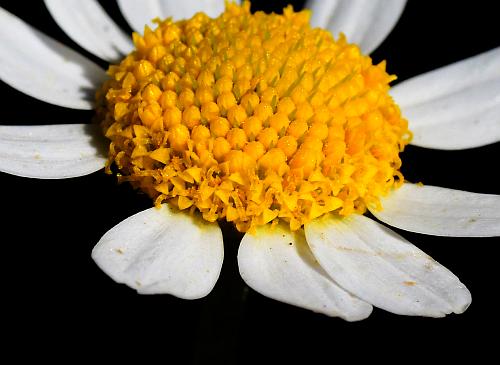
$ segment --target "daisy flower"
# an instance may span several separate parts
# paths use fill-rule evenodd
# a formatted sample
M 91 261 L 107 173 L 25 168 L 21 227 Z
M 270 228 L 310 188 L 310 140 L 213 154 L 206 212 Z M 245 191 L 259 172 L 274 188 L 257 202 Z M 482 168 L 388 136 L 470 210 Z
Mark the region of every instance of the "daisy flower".
M 0 79 L 20 91 L 45 102 L 69 108 L 89 110 L 95 108 L 97 124 L 0 126 L 0 171 L 19 176 L 44 179 L 70 178 L 91 174 L 103 168 L 153 198 L 155 206 L 127 218 L 103 235 L 91 254 L 97 264 L 108 276 L 145 294 L 167 293 L 186 300 L 203 297 L 211 291 L 219 276 L 224 256 L 223 237 L 217 221 L 231 221 L 243 235 L 238 251 L 238 267 L 243 280 L 258 293 L 283 302 L 350 321 L 368 318 L 374 306 L 396 314 L 436 317 L 463 312 L 471 302 L 470 293 L 454 274 L 380 221 L 402 230 L 435 236 L 488 237 L 500 235 L 500 196 L 405 182 L 399 155 L 408 143 L 427 148 L 457 150 L 487 145 L 500 140 L 498 113 L 500 105 L 500 52 L 498 48 L 407 80 L 388 90 L 395 77 L 386 72 L 385 61 L 374 65 L 368 55 L 385 39 L 403 11 L 404 1 L 383 2 L 309 1 L 305 5 L 313 11 L 309 27 L 309 13 L 286 8 L 283 15 L 250 14 L 249 3 L 224 5 L 219 1 L 173 3 L 166 1 L 117 1 L 126 19 L 135 30 L 132 43 L 96 2 L 45 0 L 52 17 L 73 41 L 92 54 L 112 63 L 106 74 L 96 63 L 38 31 L 8 11 L 0 9 Z M 103 154 L 101 131 L 110 142 L 108 154 Z

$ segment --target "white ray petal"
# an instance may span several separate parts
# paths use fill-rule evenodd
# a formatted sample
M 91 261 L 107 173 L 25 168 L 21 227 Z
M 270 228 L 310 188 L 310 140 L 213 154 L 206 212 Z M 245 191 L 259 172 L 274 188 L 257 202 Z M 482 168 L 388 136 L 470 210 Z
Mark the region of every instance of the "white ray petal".
M 135 289 L 142 294 L 169 294 L 186 299 L 196 299 L 207 295 L 213 288 L 219 276 L 223 260 L 223 246 L 222 233 L 217 224 L 210 223 L 197 216 L 178 211 L 165 204 L 160 209 L 152 208 L 136 214 L 121 222 L 105 234 L 93 249 L 92 256 L 97 265 L 116 282 L 125 284 Z
M 49 11 L 54 19 L 67 35 L 83 48 L 97 56 L 103 59 L 111 62 L 118 61 L 122 56 L 131 52 L 133 48 L 131 40 L 115 23 L 96 0 L 44 0 Z
M 500 141 L 500 47 L 484 53 L 412 78 L 397 85 L 390 91 L 395 100 L 402 108 L 404 116 L 409 120 L 410 128 L 414 134 L 412 144 L 423 147 L 449 150 L 462 149 L 477 147 Z
M 60 179 L 88 175 L 103 168 L 107 159 L 101 147 L 102 135 L 99 130 L 98 126 L 83 124 L 68 124 L 66 125 L 17 126 L 0 126 L 0 171 L 19 176 L 46 179 Z
M 307 0 L 304 7 L 311 10 L 311 15 L 310 22 L 312 27 L 317 27 L 326 28 L 328 25 L 330 19 L 333 15 L 337 8 L 339 4 L 339 0 Z
M 344 33 L 350 43 L 355 43 L 359 45 L 361 49 L 365 54 L 369 54 L 379 46 L 389 34 L 399 19 L 403 11 L 407 0 L 308 0 L 305 6 L 312 10 L 311 22 L 312 26 L 325 28 L 329 30 L 337 37 L 339 33 Z
M 433 100 L 437 97 L 441 97 L 466 88 L 472 85 L 499 78 L 500 76 L 500 47 L 494 49 L 472 57 L 426 73 L 405 81 L 393 88 L 392 91 L 398 102 L 405 106 L 411 106 Z
M 316 262 L 305 241 L 303 231 L 292 232 L 285 226 L 272 227 L 268 225 L 258 228 L 255 234 L 247 233 L 242 240 L 238 252 L 238 262 L 240 273 L 243 279 L 251 288 L 268 297 L 287 303 L 331 316 L 338 316 L 350 321 L 360 320 L 368 317 L 372 310 L 372 306 L 349 294 L 334 283 Z
M 107 76 L 102 69 L 91 61 L 51 38 L 33 28 L 5 10 L 0 7 L 0 79 L 21 92 L 48 103 L 76 109 L 92 109 L 95 91 Z
M 162 0 L 160 3 L 163 13 L 168 17 L 172 16 L 176 20 L 191 18 L 195 14 L 202 11 L 210 17 L 214 18 L 220 15 L 225 10 L 225 4 L 224 0 L 185 0 L 181 2 L 174 0 Z
M 168 0 L 145 0 L 141 1 L 131 0 L 118 0 L 118 4 L 124 16 L 127 21 L 135 31 L 142 34 L 144 30 L 145 25 L 152 27 L 154 26 L 151 20 L 157 17 L 163 19 L 171 16 L 175 20 L 188 19 L 198 12 L 204 12 L 211 17 L 215 17 L 224 11 L 224 0 L 186 0 L 182 1 Z
M 409 231 L 439 236 L 472 237 L 479 237 L 500 236 L 500 195 L 482 194 L 431 186 L 420 186 L 406 182 L 402 187 L 394 191 L 388 196 L 381 199 L 383 211 L 370 210 L 373 214 L 382 221 L 392 226 Z
M 118 0 L 119 7 L 126 20 L 135 32 L 143 34 L 144 26 L 147 25 L 153 29 L 154 26 L 151 20 L 157 17 L 162 19 L 165 18 L 159 0 L 144 0 L 139 2 L 134 0 Z
M 451 272 L 406 240 L 382 225 L 364 216 L 354 215 L 344 218 L 328 215 L 305 225 L 306 239 L 315 257 L 326 272 L 342 287 L 362 299 L 378 307 L 397 314 L 441 317 L 452 312 L 461 313 L 466 310 L 471 301 L 470 291 Z

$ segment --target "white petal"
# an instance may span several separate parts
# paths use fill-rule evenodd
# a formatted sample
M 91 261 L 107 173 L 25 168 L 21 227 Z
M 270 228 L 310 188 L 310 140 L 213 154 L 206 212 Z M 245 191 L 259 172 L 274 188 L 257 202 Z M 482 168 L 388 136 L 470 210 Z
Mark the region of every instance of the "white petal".
M 287 227 L 281 226 L 275 227 L 263 226 L 254 234 L 247 233 L 242 240 L 238 252 L 238 261 L 240 273 L 244 281 L 253 289 L 266 296 L 277 300 L 331 316 L 338 316 L 350 321 L 360 320 L 369 316 L 372 310 L 372 306 L 356 298 L 339 287 L 328 277 L 315 260 L 305 241 L 303 231 L 291 232 Z
M 49 11 L 54 19 L 67 35 L 83 48 L 97 56 L 110 62 L 119 60 L 123 55 L 132 52 L 133 46 L 129 36 L 127 36 L 106 13 L 96 0 L 44 0 Z
M 500 195 L 474 193 L 432 186 L 421 186 L 405 183 L 402 187 L 392 192 L 388 197 L 380 199 L 384 210 L 380 211 L 371 210 L 372 214 L 382 221 L 392 226 L 414 232 L 440 236 L 471 237 L 479 237 L 500 236 Z
M 339 4 L 339 0 L 307 0 L 304 7 L 311 10 L 311 15 L 310 22 L 312 27 L 317 27 L 326 28 L 328 25 L 330 19 L 333 15 L 335 11 Z
M 396 102 L 401 106 L 404 116 L 409 120 L 410 128 L 414 134 L 412 144 L 423 147 L 450 150 L 477 147 L 500 141 L 500 47 L 490 51 L 412 78 L 395 86 L 391 91 Z
M 153 208 L 141 212 L 123 221 L 106 233 L 92 250 L 92 256 L 98 266 L 116 282 L 123 283 L 135 289 L 142 294 L 169 294 L 186 299 L 196 299 L 207 295 L 213 288 L 219 276 L 223 260 L 223 246 L 222 233 L 217 224 L 207 222 L 199 217 L 180 212 L 164 204 L 161 209 Z
M 107 77 L 103 70 L 91 61 L 51 38 L 36 30 L 5 10 L 0 7 L 0 79 L 20 91 L 45 102 L 75 109 L 92 109 L 95 91 Z
M 354 215 L 344 218 L 328 215 L 305 225 L 306 239 L 313 253 L 326 272 L 342 287 L 362 299 L 378 307 L 397 314 L 441 317 L 452 312 L 463 313 L 471 302 L 470 292 L 451 272 L 413 245 L 387 228 L 368 218 L 360 215 Z
M 0 126 L 0 171 L 19 176 L 46 179 L 55 179 L 75 177 L 90 174 L 103 168 L 105 164 L 106 158 L 101 145 L 103 137 L 99 130 L 98 126 L 82 124 L 65 125 L 21 126 Z
M 131 0 L 118 0 L 118 4 L 124 16 L 127 21 L 135 31 L 142 34 L 145 25 L 153 27 L 151 20 L 157 17 L 163 19 L 168 17 L 172 17 L 176 20 L 186 19 L 191 17 L 198 12 L 203 12 L 211 17 L 215 17 L 224 11 L 224 0 L 185 0 L 181 1 L 169 0 L 145 0 L 141 1 Z
M 406 0 L 358 0 L 354 1 L 350 0 L 307 0 L 306 7 L 312 10 L 311 24 L 315 27 L 319 27 L 328 29 L 337 37 L 339 33 L 344 33 L 350 43 L 355 43 L 359 45 L 361 49 L 365 54 L 369 54 L 379 46 L 385 39 L 391 31 L 399 19 L 406 4 Z

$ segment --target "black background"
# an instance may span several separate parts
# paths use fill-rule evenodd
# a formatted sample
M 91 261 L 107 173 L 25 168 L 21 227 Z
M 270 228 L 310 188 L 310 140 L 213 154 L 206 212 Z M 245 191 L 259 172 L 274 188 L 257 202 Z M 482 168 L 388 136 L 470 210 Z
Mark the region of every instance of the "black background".
M 364 356 L 373 360 L 398 361 L 433 361 L 442 354 L 447 360 L 473 353 L 477 360 L 492 353 L 498 343 L 496 332 L 500 323 L 495 297 L 498 292 L 500 243 L 498 238 L 477 239 L 433 237 L 397 231 L 453 271 L 472 292 L 473 304 L 464 314 L 435 319 L 398 316 L 376 309 L 368 319 L 357 323 L 348 323 L 270 300 L 247 288 L 239 276 L 235 259 L 240 236 L 229 226 L 224 226 L 225 260 L 221 276 L 213 292 L 205 299 L 186 301 L 169 296 L 140 296 L 126 286 L 116 284 L 97 268 L 90 257 L 92 247 L 106 231 L 127 217 L 150 206 L 150 201 L 125 185 L 117 185 L 114 177 L 98 172 L 82 178 L 46 181 L 21 178 L 0 173 L 2 218 L 1 222 L 3 334 L 7 336 L 7 349 L 20 344 L 24 350 L 14 352 L 18 359 L 32 354 L 42 358 L 63 358 L 73 362 L 85 356 L 98 360 L 97 349 L 111 357 L 136 356 L 144 359 L 159 354 L 165 363 L 237 363 L 266 362 L 272 358 L 282 363 L 301 358 L 310 363 L 320 359 L 333 362 L 346 355 L 352 362 Z M 499 46 L 498 20 L 494 2 L 446 2 L 410 0 L 400 21 L 388 38 L 372 55 L 375 63 L 387 58 L 389 72 L 396 73 L 401 80 Z M 500 184 L 494 175 L 499 169 L 500 143 L 480 148 L 449 152 L 410 147 L 403 154 L 403 174 L 411 181 L 483 193 L 500 194 Z M 0 124 L 87 123 L 93 112 L 69 110 L 34 100 L 1 83 Z M 26 21 L 106 67 L 104 63 L 80 48 L 57 27 L 41 1 L 1 1 L 0 5 Z M 105 1 L 105 8 L 124 29 L 130 31 L 113 2 Z M 253 9 L 279 9 L 286 1 L 254 1 Z M 73 354 L 66 358 L 64 350 L 68 350 Z

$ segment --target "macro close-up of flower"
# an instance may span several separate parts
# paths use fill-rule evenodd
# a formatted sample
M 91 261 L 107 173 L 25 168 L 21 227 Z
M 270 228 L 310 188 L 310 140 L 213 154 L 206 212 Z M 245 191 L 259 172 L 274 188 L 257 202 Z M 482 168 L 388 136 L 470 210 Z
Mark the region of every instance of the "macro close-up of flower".
M 471 323 L 479 318 L 471 306 L 484 315 L 494 307 L 485 298 L 496 282 L 491 271 L 500 237 L 500 189 L 495 177 L 500 137 L 500 49 L 493 30 L 474 48 L 461 30 L 448 48 L 437 34 L 455 34 L 451 27 L 433 30 L 423 26 L 426 6 L 411 1 L 313 0 L 269 5 L 258 2 L 122 0 L 116 2 L 46 0 L 30 12 L 7 3 L 0 8 L 0 75 L 4 108 L 0 128 L 0 177 L 7 193 L 4 231 L 11 242 L 22 245 L 7 256 L 24 258 L 22 280 L 13 285 L 47 301 L 48 313 L 77 310 L 76 305 L 101 309 L 90 317 L 125 316 L 137 311 L 150 320 L 165 311 L 172 313 L 168 324 L 188 337 L 189 327 L 197 329 L 192 359 L 199 360 L 208 349 L 232 342 L 229 358 L 237 357 L 246 323 L 248 337 L 270 320 L 285 325 L 282 332 L 272 327 L 275 334 L 286 334 L 288 323 L 319 333 L 339 323 L 327 317 L 362 323 L 426 323 L 422 317 L 446 317 L 431 323 Z M 354 331 L 359 324 L 342 322 L 342 330 Z M 490 256 L 488 265 L 475 261 Z

